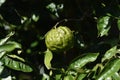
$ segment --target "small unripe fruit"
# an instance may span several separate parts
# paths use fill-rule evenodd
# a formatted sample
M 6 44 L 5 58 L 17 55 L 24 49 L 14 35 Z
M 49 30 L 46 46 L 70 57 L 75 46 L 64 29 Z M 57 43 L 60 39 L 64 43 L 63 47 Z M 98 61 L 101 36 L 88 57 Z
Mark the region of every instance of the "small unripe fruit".
M 65 51 L 73 47 L 74 41 L 74 37 L 73 33 L 68 27 L 64 26 L 60 26 L 56 28 L 54 28 L 49 31 L 48 32 L 45 37 L 45 42 L 48 49 L 54 52 L 60 52 Z

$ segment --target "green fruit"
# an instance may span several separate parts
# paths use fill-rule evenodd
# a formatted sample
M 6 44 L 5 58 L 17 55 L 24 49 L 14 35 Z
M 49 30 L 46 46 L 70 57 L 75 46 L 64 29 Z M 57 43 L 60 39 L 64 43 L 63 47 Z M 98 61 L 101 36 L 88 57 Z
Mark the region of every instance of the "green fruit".
M 45 42 L 48 49 L 54 52 L 60 52 L 65 51 L 73 47 L 74 41 L 74 37 L 73 33 L 68 27 L 64 26 L 60 26 L 56 28 L 54 28 L 49 31 L 48 32 L 45 37 Z

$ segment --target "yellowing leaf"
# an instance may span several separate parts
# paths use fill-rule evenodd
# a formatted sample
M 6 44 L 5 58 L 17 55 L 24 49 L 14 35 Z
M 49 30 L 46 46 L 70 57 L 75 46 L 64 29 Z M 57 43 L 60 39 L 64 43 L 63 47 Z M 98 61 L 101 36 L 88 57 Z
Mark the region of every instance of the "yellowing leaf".
M 47 49 L 47 51 L 45 53 L 44 59 L 44 63 L 47 69 L 50 69 L 51 67 L 51 61 L 53 57 L 52 52 L 51 51 Z

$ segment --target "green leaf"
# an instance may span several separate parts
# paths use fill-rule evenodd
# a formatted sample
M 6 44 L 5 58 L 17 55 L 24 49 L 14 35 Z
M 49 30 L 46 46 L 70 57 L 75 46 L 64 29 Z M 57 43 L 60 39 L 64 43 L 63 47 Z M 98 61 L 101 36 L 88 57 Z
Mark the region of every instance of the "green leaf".
M 85 78 L 87 74 L 80 74 L 77 79 L 78 80 L 83 80 Z
M 44 73 L 42 79 L 43 80 L 50 80 L 50 76 Z
M 111 59 L 114 55 L 115 57 L 115 55 L 117 51 L 117 46 L 115 46 L 113 47 L 107 51 L 102 59 L 102 63 L 103 62 L 106 60 Z
M 2 72 L 4 68 L 4 66 L 2 64 L 4 63 L 0 62 L 0 76 Z
M 0 6 L 1 8 L 2 4 L 4 4 L 6 0 L 0 0 Z
M 98 35 L 99 36 L 101 37 L 105 35 L 107 36 L 108 34 L 108 32 L 110 28 L 109 22 L 110 18 L 109 16 L 104 16 L 100 18 L 99 18 L 97 23 Z
M 47 49 L 47 51 L 45 51 L 44 62 L 45 65 L 47 69 L 50 69 L 51 67 L 51 61 L 53 57 L 53 55 L 51 51 Z
M 87 64 L 87 63 L 92 62 L 96 60 L 99 54 L 100 53 L 90 53 L 86 54 L 85 52 L 85 55 L 81 56 L 81 57 L 70 64 L 69 69 L 78 70 Z
M 94 75 L 91 77 L 95 79 L 97 74 L 98 75 L 101 71 L 102 71 L 104 67 L 103 64 L 99 63 L 100 64 L 97 64 L 93 67 L 92 72 L 90 75 Z
M 19 43 L 15 42 L 9 42 L 5 44 L 0 46 L 0 52 L 7 51 L 5 52 L 10 52 L 14 50 L 16 48 L 21 48 L 21 45 Z
M 34 14 L 32 16 L 32 20 L 36 22 L 39 20 L 39 16 L 38 16 Z
M 56 4 L 55 3 L 51 3 L 45 7 L 48 9 L 52 12 L 56 12 L 57 11 L 56 6 Z
M 0 52 L 0 59 L 7 53 L 4 51 L 2 52 Z
M 120 64 L 119 66 L 120 62 L 120 59 L 116 59 L 112 60 L 108 63 L 107 63 L 100 74 L 100 76 L 99 74 L 96 80 L 103 80 L 108 77 L 110 77 L 114 74 L 120 69 Z
M 119 40 L 118 38 L 114 38 L 112 39 L 112 38 L 104 41 L 105 44 L 109 44 L 111 46 L 116 46 L 118 44 Z
M 8 55 L 10 57 L 14 59 L 17 59 L 23 62 L 24 62 L 26 61 L 22 58 L 16 55 L 13 54 L 11 55 L 12 54 Z
M 110 77 L 108 77 L 103 80 L 112 80 L 112 78 Z
M 69 75 L 65 76 L 63 80 L 75 80 L 73 76 L 72 75 Z
M 4 65 L 12 69 L 24 72 L 32 72 L 33 71 L 31 67 L 28 65 L 22 62 L 14 60 L 6 56 L 2 58 L 1 61 L 1 63 L 2 61 Z
M 35 47 L 38 45 L 38 41 L 35 41 L 31 43 L 30 47 L 34 48 Z
M 61 78 L 62 74 L 56 74 L 55 76 L 55 80 L 61 80 Z
M 113 74 L 112 77 L 114 80 L 119 80 L 120 78 L 119 72 L 118 74 L 117 72 Z
M 0 79 L 1 80 L 12 80 L 12 76 L 10 75 L 8 76 L 6 76 Z
M 6 43 L 10 37 L 14 35 L 14 32 L 9 33 L 6 37 L 6 38 L 0 40 L 0 45 L 2 45 Z
M 117 23 L 119 31 L 120 31 L 120 19 L 118 19 Z

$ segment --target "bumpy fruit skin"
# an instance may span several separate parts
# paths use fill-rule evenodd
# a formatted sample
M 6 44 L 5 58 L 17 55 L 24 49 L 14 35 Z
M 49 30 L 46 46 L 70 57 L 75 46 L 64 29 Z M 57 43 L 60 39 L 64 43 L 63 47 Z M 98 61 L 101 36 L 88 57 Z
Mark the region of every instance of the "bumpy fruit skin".
M 68 27 L 64 26 L 59 26 L 59 27 L 52 29 L 49 31 L 48 32 L 45 37 L 45 42 L 48 49 L 54 52 L 60 52 L 65 51 L 73 47 L 74 41 L 74 37 L 73 33 Z

